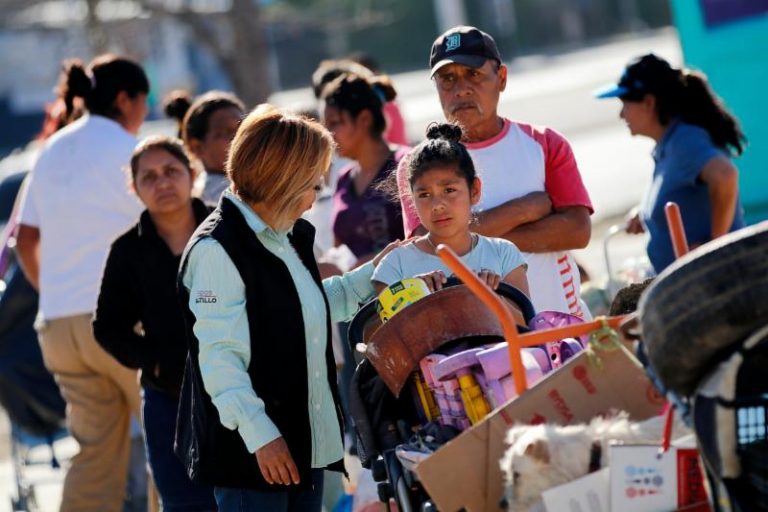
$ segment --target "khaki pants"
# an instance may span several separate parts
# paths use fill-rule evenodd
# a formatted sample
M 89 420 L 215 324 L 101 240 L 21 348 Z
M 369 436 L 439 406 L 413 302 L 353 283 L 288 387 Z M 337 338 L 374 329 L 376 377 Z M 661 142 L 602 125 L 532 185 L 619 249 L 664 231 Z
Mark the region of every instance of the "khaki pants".
M 70 431 L 79 444 L 81 450 L 73 458 L 65 479 L 61 508 L 62 512 L 73 511 L 81 512 L 94 511 L 121 511 L 125 495 L 130 448 L 130 414 L 139 417 L 140 399 L 137 371 L 124 367 L 98 345 L 93 335 L 90 313 L 52 320 L 39 328 L 39 338 L 45 365 L 53 374 L 67 403 L 67 420 Z

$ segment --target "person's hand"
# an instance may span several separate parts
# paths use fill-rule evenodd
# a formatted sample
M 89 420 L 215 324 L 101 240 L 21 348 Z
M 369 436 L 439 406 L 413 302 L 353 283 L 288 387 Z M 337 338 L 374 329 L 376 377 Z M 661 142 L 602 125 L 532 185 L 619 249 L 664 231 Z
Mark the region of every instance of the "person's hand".
M 443 288 L 443 285 L 447 282 L 447 278 L 443 272 L 438 270 L 439 271 L 435 271 L 423 274 L 416 275 L 415 277 L 423 280 L 427 285 L 431 293 L 439 290 Z
M 411 242 L 412 239 L 407 239 L 403 241 L 397 239 L 389 244 L 375 256 L 372 260 L 374 266 L 378 266 L 378 265 L 385 256 L 393 250 L 401 246 Z
M 480 280 L 486 283 L 492 290 L 496 290 L 500 284 L 502 277 L 487 269 L 482 269 L 478 274 Z
M 261 472 L 266 482 L 272 485 L 277 484 L 287 485 L 296 484 L 300 482 L 298 470 L 293 460 L 287 445 L 282 437 L 277 438 L 257 450 L 255 454 Z
M 625 231 L 630 234 L 640 234 L 645 232 L 645 229 L 640 219 L 640 215 L 638 210 L 636 209 L 631 210 L 627 216 L 625 226 Z

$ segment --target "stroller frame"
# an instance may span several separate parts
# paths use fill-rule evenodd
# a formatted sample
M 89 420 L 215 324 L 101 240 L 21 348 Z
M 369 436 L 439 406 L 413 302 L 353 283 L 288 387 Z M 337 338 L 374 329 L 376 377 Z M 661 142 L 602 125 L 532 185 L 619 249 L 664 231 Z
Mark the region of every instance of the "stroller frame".
M 65 438 L 69 435 L 65 427 L 54 433 L 43 436 L 38 436 L 26 433 L 22 428 L 15 423 L 11 423 L 11 430 L 10 434 L 12 467 L 14 475 L 15 495 L 11 494 L 11 510 L 15 512 L 19 511 L 33 511 L 38 509 L 37 497 L 34 484 L 29 481 L 25 474 L 25 469 L 33 464 L 43 464 L 47 461 L 32 462 L 29 457 L 30 451 L 38 447 L 48 445 L 50 452 L 50 458 L 49 463 L 52 469 L 60 469 L 61 465 L 56 455 L 54 445 L 55 441 Z
M 374 480 L 378 482 L 379 497 L 389 511 L 389 500 L 394 499 L 400 511 L 405 512 L 435 510 L 428 495 L 419 483 L 415 473 L 405 468 L 395 453 L 395 446 L 407 442 L 410 437 L 408 420 L 415 418 L 415 409 L 406 393 L 397 398 L 380 382 L 376 392 L 388 395 L 379 402 L 397 409 L 397 418 L 388 418 L 385 425 L 378 421 L 371 421 L 371 411 L 366 409 L 360 386 L 362 378 L 364 385 L 370 383 L 370 379 L 382 380 L 368 360 L 364 358 L 355 371 L 350 392 L 351 411 L 356 434 L 358 439 L 358 453 L 364 466 L 373 470 Z M 375 313 L 375 300 L 365 305 L 350 324 L 349 343 L 353 354 L 357 352 L 356 348 L 359 343 L 364 343 L 372 333 L 369 324 Z M 533 307 L 522 293 L 510 286 L 501 284 L 498 294 L 510 299 L 520 307 L 525 321 L 529 321 L 534 315 Z M 459 338 L 445 340 L 441 348 L 464 343 L 472 344 L 477 342 Z M 451 278 L 446 286 L 451 286 L 463 284 L 457 279 Z M 493 338 L 485 337 L 481 340 L 486 343 Z M 372 437 L 377 439 L 362 439 Z

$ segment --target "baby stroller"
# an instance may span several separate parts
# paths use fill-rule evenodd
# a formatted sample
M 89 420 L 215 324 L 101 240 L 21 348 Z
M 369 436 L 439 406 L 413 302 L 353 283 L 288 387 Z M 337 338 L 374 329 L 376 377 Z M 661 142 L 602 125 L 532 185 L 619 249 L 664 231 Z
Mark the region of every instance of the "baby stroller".
M 35 507 L 34 489 L 24 476 L 24 469 L 29 462 L 28 455 L 31 449 L 40 445 L 49 445 L 51 450 L 51 465 L 58 468 L 58 462 L 53 451 L 53 442 L 68 435 L 65 426 L 65 403 L 53 378 L 44 366 L 33 323 L 37 308 L 37 295 L 16 266 L 12 266 L 6 284 L 6 288 L 0 296 L 0 403 L 9 416 L 11 424 L 11 449 L 16 491 L 11 500 L 12 510 L 29 510 Z
M 357 451 L 363 467 L 371 469 L 378 484 L 379 497 L 387 506 L 393 498 L 401 512 L 435 510 L 429 497 L 420 484 L 407 459 L 403 457 L 403 447 L 414 451 L 435 449 L 461 432 L 455 425 L 429 421 L 430 413 L 426 412 L 418 390 L 425 384 L 418 381 L 419 363 L 429 354 L 449 355 L 504 340 L 503 333 L 497 318 L 457 279 L 451 278 L 444 289 L 428 296 L 409 306 L 384 324 L 379 323 L 375 300 L 364 306 L 349 325 L 349 340 L 353 353 L 359 354 L 361 345 L 365 346 L 365 356 L 356 368 L 350 391 L 350 410 L 357 439 Z M 534 318 L 534 309 L 527 297 L 517 289 L 501 283 L 496 292 L 506 299 L 522 330 Z
M 53 451 L 53 442 L 68 435 L 65 426 L 65 403 L 52 376 L 44 366 L 41 352 L 33 325 L 38 307 L 38 295 L 24 276 L 14 258 L 9 242 L 13 226 L 12 221 L 3 232 L 0 260 L 0 404 L 8 414 L 11 424 L 11 450 L 16 490 L 11 499 L 11 510 L 29 510 L 35 507 L 34 489 L 24 477 L 24 469 L 28 462 L 29 451 L 36 446 L 48 444 L 51 448 L 51 465 L 58 468 L 58 462 Z M 1 222 L 7 221 L 12 211 L 8 206 L 12 203 L 24 174 L 20 173 L 0 182 Z

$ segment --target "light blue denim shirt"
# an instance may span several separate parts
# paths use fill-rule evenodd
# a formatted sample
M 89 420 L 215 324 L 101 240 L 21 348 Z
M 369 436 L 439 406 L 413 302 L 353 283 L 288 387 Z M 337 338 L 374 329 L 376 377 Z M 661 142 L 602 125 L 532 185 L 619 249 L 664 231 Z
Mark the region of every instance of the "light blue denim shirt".
M 249 324 L 245 306 L 245 286 L 235 266 L 221 245 L 211 237 L 199 241 L 190 251 L 183 281 L 190 294 L 189 306 L 196 319 L 193 330 L 199 342 L 199 362 L 204 386 L 218 411 L 223 426 L 239 432 L 248 450 L 253 452 L 281 435 L 266 413 L 263 401 L 256 395 L 247 372 L 251 360 Z M 259 240 L 267 249 L 281 259 L 289 270 L 300 299 L 305 332 L 308 378 L 309 414 L 312 437 L 312 468 L 324 467 L 342 458 L 343 448 L 332 395 L 328 384 L 325 354 L 327 339 L 326 312 L 321 290 L 317 286 L 288 239 L 288 231 L 276 232 L 263 222 L 257 214 L 230 191 L 226 191 L 223 197 L 236 205 Z M 328 299 L 332 322 L 350 320 L 361 304 L 373 294 L 371 279 L 374 266 L 370 263 L 342 276 L 334 276 L 323 281 L 323 289 Z M 197 297 L 215 297 L 216 301 L 198 301 Z M 280 343 L 282 340 L 259 340 L 259 343 Z

